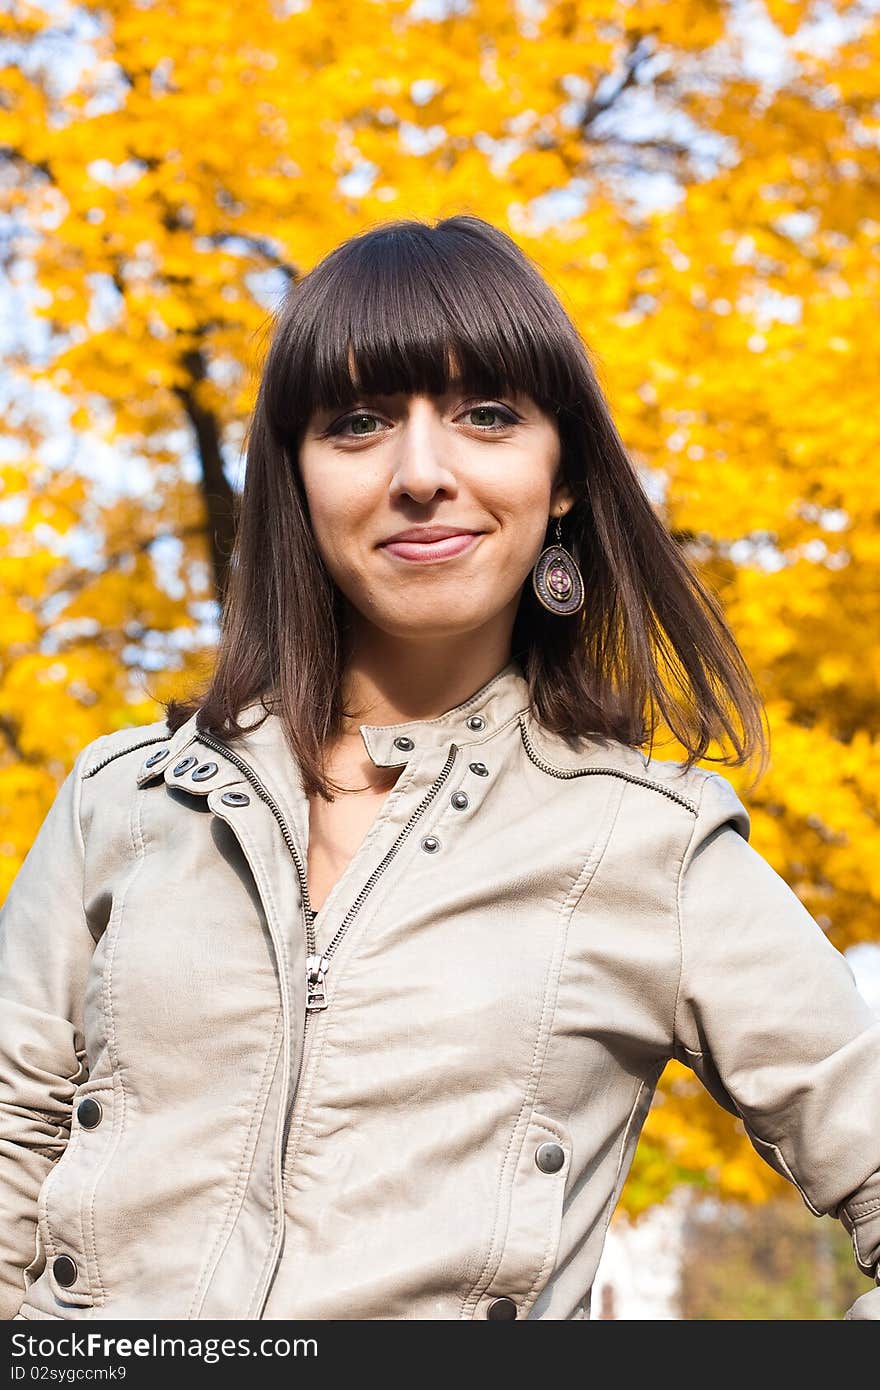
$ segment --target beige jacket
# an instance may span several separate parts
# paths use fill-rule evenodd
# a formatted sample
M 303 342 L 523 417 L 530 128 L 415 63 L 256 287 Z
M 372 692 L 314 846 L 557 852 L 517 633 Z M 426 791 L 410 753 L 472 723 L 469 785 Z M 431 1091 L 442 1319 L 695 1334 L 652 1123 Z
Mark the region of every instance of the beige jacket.
M 759 1153 L 795 1183 L 813 1212 L 837 1215 L 852 1234 L 857 1263 L 875 1278 L 880 1251 L 880 1024 L 856 989 L 850 969 L 785 882 L 748 843 L 749 815 L 726 778 L 595 739 L 574 748 L 533 721 L 521 669 L 512 662 L 468 700 L 436 719 L 360 729 L 373 762 L 405 769 L 313 927 L 305 882 L 309 807 L 274 713 L 232 748 L 186 724 L 171 737 L 162 723 L 105 734 L 81 750 L 13 884 L 0 918 L 0 1312 L 8 1319 L 585 1319 L 604 1237 L 660 1073 L 672 1056 L 690 1065 L 721 1104 L 741 1116 Z M 880 1319 L 880 1287 L 866 1292 L 845 1316 Z

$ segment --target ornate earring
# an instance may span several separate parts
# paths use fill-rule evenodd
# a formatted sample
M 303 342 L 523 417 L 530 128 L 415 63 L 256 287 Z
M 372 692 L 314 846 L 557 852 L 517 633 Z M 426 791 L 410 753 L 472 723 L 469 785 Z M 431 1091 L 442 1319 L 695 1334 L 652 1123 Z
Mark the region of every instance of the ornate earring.
M 575 613 L 582 607 L 584 599 L 584 585 L 582 575 L 574 558 L 562 544 L 561 529 L 561 517 L 556 517 L 556 542 L 543 550 L 532 569 L 532 581 L 535 594 L 543 607 L 554 614 L 565 616 Z

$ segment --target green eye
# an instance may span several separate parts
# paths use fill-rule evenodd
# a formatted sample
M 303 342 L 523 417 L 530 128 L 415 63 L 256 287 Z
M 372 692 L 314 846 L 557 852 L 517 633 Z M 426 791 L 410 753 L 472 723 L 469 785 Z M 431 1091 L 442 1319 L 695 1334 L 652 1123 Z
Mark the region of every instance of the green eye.
M 507 429 L 517 423 L 516 417 L 502 407 L 493 405 L 483 405 L 471 408 L 465 413 L 469 416 L 493 416 L 497 418 L 498 423 L 493 424 L 485 420 L 475 421 L 477 427 L 487 432 Z
M 356 425 L 365 423 L 369 424 L 372 423 L 374 427 L 376 422 L 376 417 L 365 413 L 361 413 L 349 417 L 347 423 L 352 426 L 352 432 L 357 435 L 367 434 L 375 432 L 375 429 L 369 429 L 364 430 L 355 428 Z

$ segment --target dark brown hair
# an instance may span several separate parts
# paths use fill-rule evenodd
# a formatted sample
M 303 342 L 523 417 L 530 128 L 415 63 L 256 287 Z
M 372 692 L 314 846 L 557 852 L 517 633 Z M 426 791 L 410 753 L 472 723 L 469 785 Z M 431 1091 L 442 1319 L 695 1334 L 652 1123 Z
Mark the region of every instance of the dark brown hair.
M 512 635 L 511 656 L 522 664 L 535 717 L 552 731 L 573 738 L 599 734 L 639 748 L 651 741 L 661 717 L 687 752 L 686 768 L 703 758 L 738 766 L 760 751 L 762 776 L 770 750 L 762 728 L 763 702 L 717 599 L 701 582 L 656 513 L 618 434 L 583 340 L 551 287 L 509 235 L 474 215 L 456 215 L 430 225 L 414 218 L 381 224 L 341 243 L 290 288 L 276 314 L 247 437 L 247 459 L 213 674 L 202 693 L 164 703 L 172 732 L 197 711 L 197 727 L 231 741 L 245 732 L 237 717 L 244 707 L 271 694 L 307 791 L 331 798 L 340 788 L 324 775 L 323 748 L 343 728 L 344 602 L 316 547 L 298 467 L 299 442 L 314 410 L 350 408 L 358 398 L 348 363 L 352 354 L 361 392 L 444 394 L 453 361 L 467 392 L 485 396 L 522 392 L 558 419 L 562 470 L 576 501 L 562 522 L 562 538 L 582 569 L 587 597 L 582 612 L 563 619 L 544 611 L 525 582 Z M 729 738 L 735 756 L 708 757 L 710 741 Z

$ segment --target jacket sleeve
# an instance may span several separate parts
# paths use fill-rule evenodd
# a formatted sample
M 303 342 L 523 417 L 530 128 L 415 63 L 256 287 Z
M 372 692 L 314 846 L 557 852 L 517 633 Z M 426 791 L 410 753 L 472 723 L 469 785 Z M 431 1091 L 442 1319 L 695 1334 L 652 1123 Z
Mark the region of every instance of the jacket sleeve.
M 880 1285 L 880 1021 L 858 991 L 849 963 L 831 944 L 790 886 L 748 842 L 750 818 L 729 780 L 706 771 L 696 822 L 681 864 L 678 895 L 681 971 L 674 1021 L 675 1057 L 693 1069 L 717 1101 L 741 1118 L 751 1143 L 768 1163 L 797 1187 L 811 1212 L 838 1218 L 851 1236 L 857 1266 Z M 846 1319 L 880 1319 L 880 1286 L 864 1293 L 845 1314 Z
M 82 995 L 95 944 L 87 925 L 83 901 L 84 848 L 79 812 L 82 769 L 93 742 L 82 749 L 59 789 L 0 909 L 0 1254 L 0 1319 L 9 1320 L 17 1313 L 26 1293 L 25 1269 L 37 1277 L 45 1258 L 37 1249 L 37 1199 L 42 1182 L 63 1151 L 70 1132 L 73 1090 L 88 1074 L 82 1027 Z

